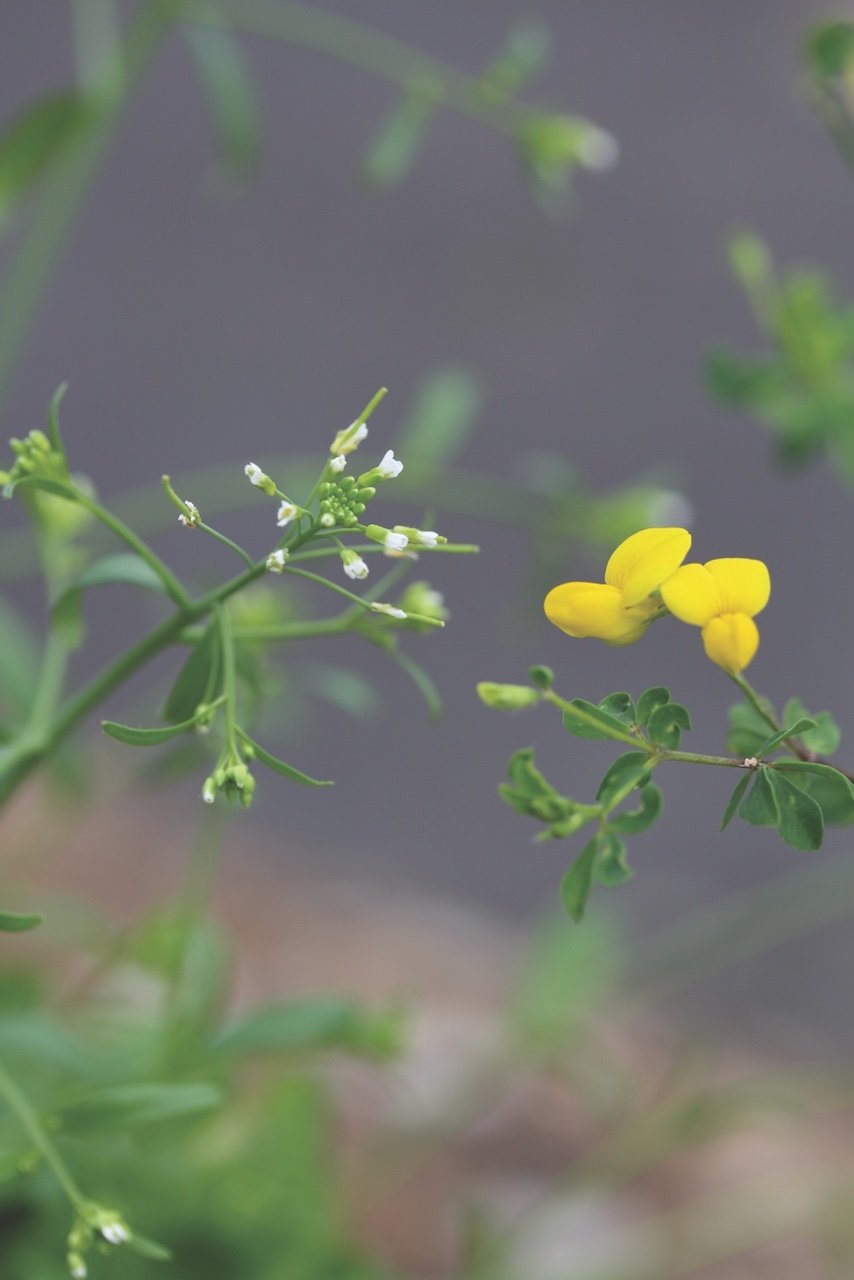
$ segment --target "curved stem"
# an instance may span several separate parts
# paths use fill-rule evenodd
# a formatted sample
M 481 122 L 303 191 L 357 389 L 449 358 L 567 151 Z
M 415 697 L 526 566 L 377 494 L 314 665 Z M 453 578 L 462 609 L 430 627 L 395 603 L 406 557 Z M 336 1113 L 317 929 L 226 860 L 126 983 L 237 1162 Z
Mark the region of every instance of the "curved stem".
M 94 499 L 74 489 L 75 500 L 108 528 L 147 563 L 162 581 L 166 592 L 175 603 L 182 607 L 188 607 L 191 603 L 190 597 L 173 573 L 148 545 L 123 521 Z
M 15 1081 L 0 1064 L 0 1094 L 5 1100 L 10 1109 L 16 1116 L 55 1175 L 72 1205 L 78 1209 L 86 1205 L 86 1199 L 74 1180 L 40 1122 L 34 1109 Z
M 204 532 L 232 550 L 241 558 L 248 567 L 254 568 L 256 562 L 253 559 L 246 551 L 230 538 L 201 521 L 197 527 Z
M 229 619 L 221 603 L 214 605 L 214 614 L 220 641 L 221 652 L 226 739 L 229 750 L 235 759 L 240 759 L 237 741 L 235 711 L 236 686 L 234 645 Z

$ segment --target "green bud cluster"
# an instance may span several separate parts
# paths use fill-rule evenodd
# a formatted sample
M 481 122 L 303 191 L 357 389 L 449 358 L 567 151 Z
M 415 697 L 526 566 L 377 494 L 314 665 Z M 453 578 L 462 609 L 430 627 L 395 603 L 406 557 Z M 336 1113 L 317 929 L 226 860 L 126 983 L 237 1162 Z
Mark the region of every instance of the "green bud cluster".
M 62 481 L 69 479 L 65 460 L 61 453 L 53 447 L 46 434 L 38 429 L 34 429 L 22 440 L 13 436 L 9 443 L 16 460 L 9 471 L 0 471 L 0 484 L 5 485 L 31 475 Z
M 338 478 L 326 481 L 320 485 L 318 490 L 320 523 L 330 526 L 335 525 L 346 527 L 356 526 L 368 503 L 375 495 L 376 491 L 372 486 L 360 487 L 356 479 L 348 475 L 343 475 Z
M 229 752 L 222 757 L 216 769 L 204 782 L 202 794 L 206 803 L 213 803 L 216 793 L 222 794 L 230 803 L 238 801 L 244 807 L 250 807 L 256 786 L 256 782 L 246 763 Z

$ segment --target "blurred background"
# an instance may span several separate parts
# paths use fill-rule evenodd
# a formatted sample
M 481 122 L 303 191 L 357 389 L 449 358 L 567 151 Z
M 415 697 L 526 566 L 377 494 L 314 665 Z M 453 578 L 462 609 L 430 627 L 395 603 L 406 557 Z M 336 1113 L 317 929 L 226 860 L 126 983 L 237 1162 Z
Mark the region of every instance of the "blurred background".
M 746 302 L 724 263 L 725 237 L 742 224 L 761 232 L 780 261 L 818 261 L 845 292 L 852 288 L 852 181 L 804 97 L 800 57 L 805 28 L 827 8 L 810 0 L 756 0 L 748 7 L 718 0 L 521 3 L 509 0 L 455 4 L 352 0 L 346 14 L 474 74 L 500 49 L 513 20 L 537 18 L 552 32 L 553 55 L 525 97 L 589 117 L 619 139 L 619 161 L 609 173 L 581 173 L 562 212 L 537 203 L 505 138 L 448 112 L 437 112 L 406 180 L 381 193 L 359 178 L 360 159 L 398 96 L 392 87 L 358 69 L 294 46 L 241 37 L 257 92 L 264 147 L 257 173 L 238 191 L 217 180 L 210 120 L 180 39 L 168 39 L 135 94 L 47 290 L 2 410 L 7 435 L 39 426 L 57 383 L 70 381 L 62 422 L 75 466 L 94 477 L 104 498 L 206 465 L 234 463 L 234 489 L 241 490 L 243 462 L 322 450 L 383 383 L 391 392 L 371 422 L 370 449 L 391 447 L 424 378 L 450 366 L 475 378 L 483 396 L 460 465 L 512 481 L 557 457 L 599 494 L 642 478 L 690 502 L 695 556 L 756 555 L 770 564 L 774 588 L 751 678 L 780 705 L 790 695 L 837 712 L 848 746 L 854 714 L 844 548 L 851 543 L 851 497 L 823 462 L 793 477 L 775 468 L 767 436 L 749 419 L 716 405 L 703 385 L 703 357 L 722 338 L 746 350 L 759 345 Z M 355 721 L 315 698 L 282 752 L 307 772 L 336 778 L 334 790 L 317 794 L 268 779 L 233 831 L 230 859 L 238 860 L 241 840 L 259 839 L 278 867 L 428 893 L 523 924 L 552 905 L 570 852 L 561 842 L 534 846 L 528 824 L 500 803 L 495 789 L 513 749 L 534 743 L 542 767 L 561 789 L 583 798 L 594 791 L 609 752 L 568 738 L 545 712 L 513 720 L 482 707 L 473 692 L 478 679 L 520 681 L 532 661 L 553 665 L 561 693 L 592 699 L 666 682 L 694 713 L 693 750 L 721 750 L 731 691 L 692 633 L 664 625 L 628 651 L 568 640 L 543 619 L 525 535 L 444 506 L 441 489 L 429 497 L 442 533 L 482 545 L 480 557 L 431 559 L 420 567 L 445 594 L 452 618 L 444 633 L 412 642 L 445 697 L 445 718 L 432 728 L 413 685 L 367 646 L 333 639 L 321 659 L 354 666 L 379 692 L 385 713 Z M 716 831 L 729 788 L 712 770 L 684 771 L 665 780 L 666 818 L 635 843 L 636 878 L 618 899 L 639 944 L 694 911 L 812 857 L 844 862 L 851 837 L 831 829 L 821 855 L 794 854 L 769 830 Z M 839 977 L 852 963 L 848 919 L 693 991 L 683 1016 L 726 1023 L 761 1046 L 830 1054 L 854 1041 L 854 1021 L 840 1015 Z M 0 11 L 0 119 L 75 76 L 69 13 L 46 0 L 7 0 Z M 93 600 L 91 662 L 118 649 L 140 623 L 134 611 Z M 156 546 L 167 559 L 203 575 L 216 547 L 186 542 L 170 522 Z M 218 525 L 260 551 L 269 513 L 248 504 Z M 601 575 L 605 554 L 573 545 L 553 581 Z M 177 813 L 196 802 L 195 774 L 157 803 Z M 659 522 L 684 522 L 687 508 L 677 500 L 655 512 Z M 376 518 L 402 519 L 391 485 Z M 18 596 L 38 616 L 38 591 L 24 584 Z M 0 511 L 4 529 L 18 527 L 12 503 Z M 143 708 L 151 674 L 129 694 Z M 105 710 L 120 718 L 127 694 Z M 173 661 L 156 668 L 164 687 Z M 14 225 L 0 252 L 15 248 Z

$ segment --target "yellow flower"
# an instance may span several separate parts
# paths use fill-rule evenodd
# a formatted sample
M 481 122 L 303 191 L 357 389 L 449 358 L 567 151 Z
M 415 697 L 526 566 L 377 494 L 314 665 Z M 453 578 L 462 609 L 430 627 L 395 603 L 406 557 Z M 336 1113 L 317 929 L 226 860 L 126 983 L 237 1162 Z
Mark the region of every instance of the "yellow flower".
M 738 674 L 750 663 L 758 648 L 759 632 L 752 618 L 767 605 L 770 594 L 770 576 L 765 564 L 757 559 L 727 558 L 682 566 L 662 585 L 661 595 L 669 611 L 681 621 L 702 627 L 702 637 L 707 657 L 730 673 Z
M 691 535 L 682 528 L 652 528 L 639 531 L 622 542 L 612 554 L 605 568 L 605 583 L 571 582 L 554 587 L 548 594 L 543 605 L 548 619 L 571 637 L 597 637 L 613 645 L 629 644 L 640 638 L 659 607 L 659 602 L 651 596 L 678 568 L 691 546 Z

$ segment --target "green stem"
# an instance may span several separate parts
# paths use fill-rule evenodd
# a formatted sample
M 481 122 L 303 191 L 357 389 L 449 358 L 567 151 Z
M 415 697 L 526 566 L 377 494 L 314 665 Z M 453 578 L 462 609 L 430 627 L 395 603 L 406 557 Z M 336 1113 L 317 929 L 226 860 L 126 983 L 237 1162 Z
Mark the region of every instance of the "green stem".
M 132 94 L 174 20 L 174 4 L 167 0 L 149 0 L 140 10 L 130 26 L 121 51 L 123 73 L 118 88 L 95 107 L 96 99 L 91 100 L 96 113 L 85 137 L 58 164 L 42 188 L 30 225 L 4 278 L 0 304 L 0 399 L 5 395 L 16 361 L 29 335 L 41 299 L 91 183 Z
M 254 568 L 256 562 L 252 558 L 246 551 L 230 538 L 201 521 L 197 527 L 204 532 L 232 550 L 238 555 L 249 568 Z
M 272 642 L 282 640 L 304 639 L 342 634 L 349 629 L 352 613 L 348 610 L 346 614 L 341 614 L 334 618 L 313 620 L 308 619 L 279 624 L 264 624 L 253 626 L 239 626 L 231 628 L 234 640 L 245 642 Z M 180 643 L 195 644 L 203 635 L 203 627 L 186 627 L 177 638 Z
M 86 1200 L 41 1124 L 35 1111 L 12 1077 L 8 1073 L 0 1064 L 0 1094 L 5 1100 L 10 1109 L 16 1116 L 55 1175 L 72 1205 L 78 1209 L 86 1205 Z
M 75 489 L 75 500 L 108 528 L 146 562 L 162 581 L 165 591 L 176 604 L 183 608 L 191 605 L 190 597 L 173 573 L 148 545 L 123 521 L 95 500 Z
M 68 659 L 68 648 L 55 631 L 51 631 L 48 636 L 40 671 L 38 683 L 28 717 L 25 731 L 38 736 L 53 713 L 62 691 Z
M 292 568 L 288 562 L 284 568 L 283 573 L 299 576 L 329 588 L 361 608 L 370 611 L 371 605 L 354 593 L 322 576 L 303 569 Z
M 760 696 L 743 676 L 739 674 L 728 673 L 732 681 L 739 689 L 746 700 L 762 718 L 775 732 L 779 732 L 783 726 L 777 720 L 764 703 Z
M 744 762 L 741 758 L 711 755 L 673 750 L 666 750 L 655 748 L 655 756 L 651 761 L 652 765 L 662 762 L 672 762 L 740 768 L 744 768 Z
M 235 658 L 232 630 L 225 609 L 218 602 L 213 610 L 219 635 L 222 665 L 223 692 L 225 708 L 224 713 L 227 744 L 233 758 L 238 761 L 241 757 L 239 753 L 236 729 L 236 691 Z

